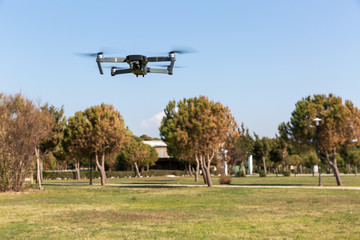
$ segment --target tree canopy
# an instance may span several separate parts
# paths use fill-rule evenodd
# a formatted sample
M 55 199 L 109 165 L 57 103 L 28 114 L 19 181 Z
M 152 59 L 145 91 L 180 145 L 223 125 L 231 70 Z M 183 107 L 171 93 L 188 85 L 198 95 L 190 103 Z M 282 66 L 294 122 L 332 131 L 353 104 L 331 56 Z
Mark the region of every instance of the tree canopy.
M 336 149 L 348 144 L 354 144 L 352 140 L 355 139 L 359 139 L 360 133 L 360 110 L 354 106 L 352 102 L 347 100 L 344 104 L 342 98 L 329 94 L 328 96 L 324 95 L 317 95 L 309 96 L 297 102 L 295 109 L 292 113 L 291 119 L 286 125 L 288 135 L 298 143 L 305 144 L 315 145 L 316 141 L 316 132 L 317 130 L 314 121 L 315 117 L 322 119 L 318 128 L 319 144 L 320 151 L 325 154 L 326 159 L 328 163 L 333 169 L 338 185 L 342 185 L 341 179 L 337 165 L 336 153 Z
M 194 156 L 196 160 L 201 165 L 208 187 L 212 186 L 210 171 L 210 165 L 212 160 L 222 144 L 225 144 L 225 141 L 230 131 L 234 131 L 236 127 L 236 123 L 228 108 L 217 102 L 210 101 L 207 97 L 202 96 L 198 97 L 185 99 L 176 103 L 172 101 L 165 107 L 165 116 L 162 121 L 160 129 L 160 134 L 163 140 L 168 144 L 170 152 L 180 155 L 184 151 L 191 156 Z
M 19 94 L 13 95 L 1 95 L 0 96 L 0 169 L 0 190 L 3 191 L 10 190 L 19 191 L 23 190 L 23 185 L 26 177 L 31 174 L 32 162 L 35 150 L 37 149 L 43 139 L 47 138 L 53 126 L 50 115 L 46 112 L 35 106 L 32 101 Z
M 86 143 L 91 153 L 95 154 L 96 167 L 100 170 L 101 182 L 102 185 L 105 185 L 106 181 L 105 166 L 105 160 L 106 156 L 115 155 L 119 153 L 123 147 L 124 142 L 126 142 L 128 137 L 127 134 L 128 133 L 123 119 L 119 111 L 115 110 L 112 105 L 108 105 L 103 103 L 103 104 L 91 107 L 85 110 L 83 114 L 86 119 L 85 128 L 84 132 L 86 137 Z M 101 163 L 99 160 L 99 155 L 101 158 Z

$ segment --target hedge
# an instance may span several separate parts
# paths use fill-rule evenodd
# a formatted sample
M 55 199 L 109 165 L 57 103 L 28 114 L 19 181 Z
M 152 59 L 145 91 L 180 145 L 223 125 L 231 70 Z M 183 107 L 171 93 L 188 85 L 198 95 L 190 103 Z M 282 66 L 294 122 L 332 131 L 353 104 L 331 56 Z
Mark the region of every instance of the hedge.
M 181 176 L 186 175 L 185 171 L 177 170 L 151 170 L 147 171 L 141 172 L 141 176 L 145 177 L 156 176 L 163 176 L 170 175 Z M 76 173 L 74 172 L 48 172 L 44 171 L 43 176 L 44 180 L 54 180 L 58 178 L 63 179 L 75 179 L 76 177 Z M 107 179 L 108 178 L 114 178 L 135 177 L 136 175 L 137 174 L 133 171 L 112 171 L 110 172 L 106 172 Z M 80 174 L 80 178 L 83 179 L 89 179 L 90 177 L 90 172 L 88 171 L 81 171 Z M 100 176 L 100 172 L 98 171 L 92 171 L 92 178 L 99 178 Z M 34 172 L 34 179 L 36 179 L 36 172 Z

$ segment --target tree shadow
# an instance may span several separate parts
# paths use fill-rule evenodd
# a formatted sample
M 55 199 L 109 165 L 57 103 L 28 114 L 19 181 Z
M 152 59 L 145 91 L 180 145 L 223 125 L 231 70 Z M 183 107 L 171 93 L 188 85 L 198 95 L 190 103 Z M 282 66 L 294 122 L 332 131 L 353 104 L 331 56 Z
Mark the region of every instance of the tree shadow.
M 309 186 L 311 185 L 295 184 L 287 184 L 283 183 L 285 184 L 231 184 L 229 185 L 236 186 L 251 186 L 249 187 L 254 186 Z

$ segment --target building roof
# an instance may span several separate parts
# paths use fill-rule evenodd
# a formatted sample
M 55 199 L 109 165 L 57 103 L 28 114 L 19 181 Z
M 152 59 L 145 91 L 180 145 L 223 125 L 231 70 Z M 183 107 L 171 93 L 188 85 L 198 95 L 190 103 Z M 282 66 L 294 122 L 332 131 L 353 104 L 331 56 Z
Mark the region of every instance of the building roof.
M 148 141 L 141 141 L 145 144 L 147 144 L 154 148 L 159 147 L 167 147 L 166 143 L 160 140 L 150 140 Z

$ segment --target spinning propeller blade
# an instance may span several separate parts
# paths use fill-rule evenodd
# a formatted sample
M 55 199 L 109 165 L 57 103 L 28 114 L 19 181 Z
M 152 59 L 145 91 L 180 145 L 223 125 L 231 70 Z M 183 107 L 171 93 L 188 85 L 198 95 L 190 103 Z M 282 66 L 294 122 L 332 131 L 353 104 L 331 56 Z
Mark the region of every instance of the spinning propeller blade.
M 195 53 L 196 51 L 196 50 L 189 48 L 183 48 L 179 49 L 174 49 L 168 52 L 171 53 L 182 54 L 186 54 Z
M 104 52 L 100 51 L 101 52 L 93 53 L 74 53 L 77 55 L 81 57 L 85 57 L 92 58 L 97 57 L 98 54 L 104 54 Z

